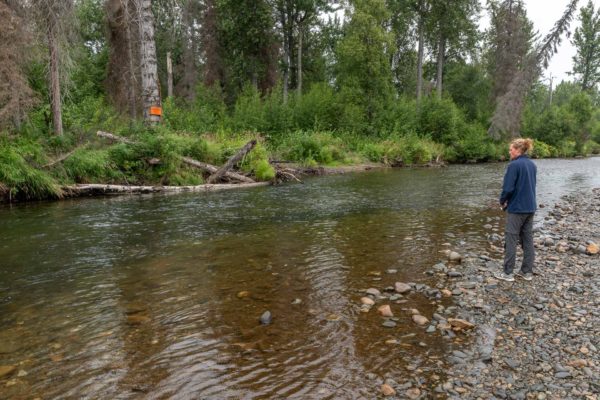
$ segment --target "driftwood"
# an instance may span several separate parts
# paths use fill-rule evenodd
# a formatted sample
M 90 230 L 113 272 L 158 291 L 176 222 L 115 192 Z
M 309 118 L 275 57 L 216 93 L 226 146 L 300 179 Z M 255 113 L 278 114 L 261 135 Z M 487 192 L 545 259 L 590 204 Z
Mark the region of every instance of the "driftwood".
M 189 165 L 190 165 L 208 172 L 212 175 L 218 171 L 218 168 L 210 164 L 198 161 L 189 157 L 181 157 L 182 161 Z M 256 182 L 252 179 L 243 175 L 231 171 L 227 171 L 225 174 L 227 177 L 248 183 L 253 183 Z
M 201 162 L 192 158 L 183 156 L 180 160 L 189 165 L 195 167 L 207 172 L 212 175 L 219 171 L 217 167 L 207 163 Z M 97 131 L 97 136 L 102 137 L 117 142 L 129 144 L 138 144 L 135 141 L 103 131 Z M 224 174 L 226 177 L 247 183 L 256 183 L 253 179 L 231 171 L 226 171 Z M 152 158 L 149 162 L 151 165 L 160 164 L 160 159 L 156 158 Z
M 82 184 L 66 186 L 62 188 L 65 192 L 75 195 L 100 194 L 135 194 L 167 192 L 207 192 L 241 188 L 260 187 L 270 185 L 270 182 L 256 182 L 252 183 L 228 184 L 217 184 L 219 185 L 208 184 L 192 186 L 132 186 L 122 185 L 100 184 Z
M 276 182 L 296 181 L 296 182 L 303 183 L 296 175 L 297 171 L 293 169 L 280 167 L 276 164 L 272 164 L 275 170 L 276 174 Z
M 250 151 L 252 150 L 257 143 L 257 142 L 254 138 L 241 148 L 236 154 L 229 158 L 225 164 L 214 173 L 210 175 L 207 181 L 209 184 L 217 182 L 220 179 L 238 162 Z

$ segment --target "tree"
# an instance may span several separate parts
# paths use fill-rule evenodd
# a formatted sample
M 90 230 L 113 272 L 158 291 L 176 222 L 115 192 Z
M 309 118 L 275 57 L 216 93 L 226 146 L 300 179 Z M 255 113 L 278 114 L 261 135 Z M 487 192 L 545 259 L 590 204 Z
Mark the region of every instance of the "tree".
M 233 103 L 238 94 L 248 81 L 264 94 L 275 86 L 277 74 L 277 47 L 274 32 L 274 25 L 272 17 L 272 10 L 266 0 L 247 1 L 229 0 L 215 0 L 217 27 L 217 35 L 219 46 L 219 57 L 222 62 L 225 88 L 229 102 Z
M 576 29 L 571 43 L 575 46 L 577 52 L 573 59 L 573 67 L 572 74 L 574 75 L 584 91 L 589 91 L 597 85 L 600 81 L 600 7 L 594 12 L 594 3 L 590 0 L 586 6 L 581 8 L 579 18 L 581 22 L 581 26 Z
M 151 0 L 136 0 L 138 24 L 140 41 L 140 62 L 141 84 L 141 91 L 143 106 L 143 115 L 144 119 L 147 123 L 154 124 L 160 122 L 160 115 L 152 111 L 155 107 L 160 108 L 161 102 L 158 79 L 156 48 L 154 34 L 154 18 L 152 12 L 152 4 Z
M 477 39 L 477 33 L 476 20 L 479 10 L 479 4 L 478 0 L 439 0 L 432 3 L 430 17 L 428 20 L 429 29 L 432 43 L 436 43 L 433 47 L 437 47 L 437 58 L 436 89 L 438 98 L 442 98 L 444 63 L 446 59 L 448 50 L 451 49 L 458 54 L 468 52 L 473 53 Z
M 282 45 L 282 70 L 283 102 L 287 102 L 288 91 L 290 87 L 296 87 L 298 94 L 301 94 L 302 88 L 302 68 L 305 43 L 305 38 L 309 35 L 311 28 L 319 24 L 319 15 L 328 12 L 334 11 L 337 1 L 313 0 L 273 0 L 273 9 L 280 33 Z
M 27 81 L 23 67 L 25 62 L 23 49 L 27 47 L 29 37 L 24 10 L 16 2 L 12 4 L 0 1 L 0 33 L 3 43 L 0 47 L 0 129 L 13 125 L 18 128 L 29 108 L 34 105 L 36 101 L 35 96 Z
M 574 14 L 578 0 L 571 0 L 562 16 L 555 24 L 551 32 L 529 52 L 525 56 L 519 69 L 512 77 L 505 93 L 498 98 L 495 110 L 488 133 L 493 139 L 499 139 L 503 133 L 513 137 L 519 135 L 521 119 L 526 95 L 541 73 L 542 69 L 547 68 L 550 59 L 555 52 L 563 34 L 567 31 L 571 20 Z
M 338 67 L 337 83 L 347 102 L 358 107 L 363 114 L 366 122 L 372 127 L 376 120 L 383 117 L 383 112 L 386 106 L 391 103 L 392 95 L 390 60 L 389 52 L 393 43 L 392 37 L 385 27 L 389 20 L 390 15 L 383 0 L 356 0 L 354 4 L 354 10 L 350 20 L 344 28 L 345 35 L 337 47 Z
M 107 93 L 110 99 L 117 109 L 128 110 L 131 119 L 135 119 L 139 112 L 139 103 L 140 83 L 138 77 L 139 68 L 138 43 L 138 31 L 135 27 L 135 5 L 134 0 L 106 0 L 106 12 L 108 28 L 108 44 L 109 50 L 106 85 Z
M 66 22 L 71 19 L 73 7 L 71 0 L 36 0 L 32 3 L 37 14 L 38 25 L 46 38 L 46 43 L 48 47 L 49 61 L 49 72 L 48 77 L 53 130 L 56 135 L 63 135 L 62 111 L 61 76 L 65 76 L 60 71 L 65 64 L 66 54 L 63 55 L 62 46 L 68 36 L 69 26 Z

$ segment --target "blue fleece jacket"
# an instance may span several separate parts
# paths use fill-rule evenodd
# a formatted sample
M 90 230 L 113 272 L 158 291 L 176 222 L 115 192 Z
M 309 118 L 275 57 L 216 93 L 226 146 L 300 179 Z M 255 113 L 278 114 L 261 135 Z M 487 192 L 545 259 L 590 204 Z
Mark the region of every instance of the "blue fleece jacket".
M 521 155 L 510 162 L 505 173 L 502 191 L 500 198 L 501 205 L 508 201 L 508 212 L 513 213 L 534 213 L 537 207 L 536 200 L 536 182 L 537 166 L 525 155 Z

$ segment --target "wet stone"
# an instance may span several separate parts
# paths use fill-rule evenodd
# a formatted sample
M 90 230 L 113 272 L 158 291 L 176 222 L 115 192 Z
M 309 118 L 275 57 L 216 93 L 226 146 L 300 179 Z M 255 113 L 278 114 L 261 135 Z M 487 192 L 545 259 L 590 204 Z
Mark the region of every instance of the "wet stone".
M 382 325 L 385 327 L 390 328 L 396 327 L 397 326 L 396 322 L 389 320 L 385 320 Z
M 554 375 L 555 378 L 562 379 L 570 378 L 571 376 L 572 375 L 568 372 L 559 372 Z
M 272 320 L 272 316 L 270 311 L 265 311 L 261 316 L 259 319 L 260 323 L 264 325 L 266 325 L 271 324 Z

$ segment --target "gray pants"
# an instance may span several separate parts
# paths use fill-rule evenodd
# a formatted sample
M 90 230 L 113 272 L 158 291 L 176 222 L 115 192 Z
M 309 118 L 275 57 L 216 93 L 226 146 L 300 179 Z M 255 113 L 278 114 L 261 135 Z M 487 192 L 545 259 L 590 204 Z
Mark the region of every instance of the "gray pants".
M 521 273 L 532 273 L 533 269 L 535 254 L 533 239 L 533 219 L 534 213 L 528 214 L 523 214 L 507 213 L 505 235 L 505 247 L 504 270 L 504 274 L 512 274 L 515 266 L 517 244 L 520 243 L 523 249 L 523 260 L 521 268 Z

